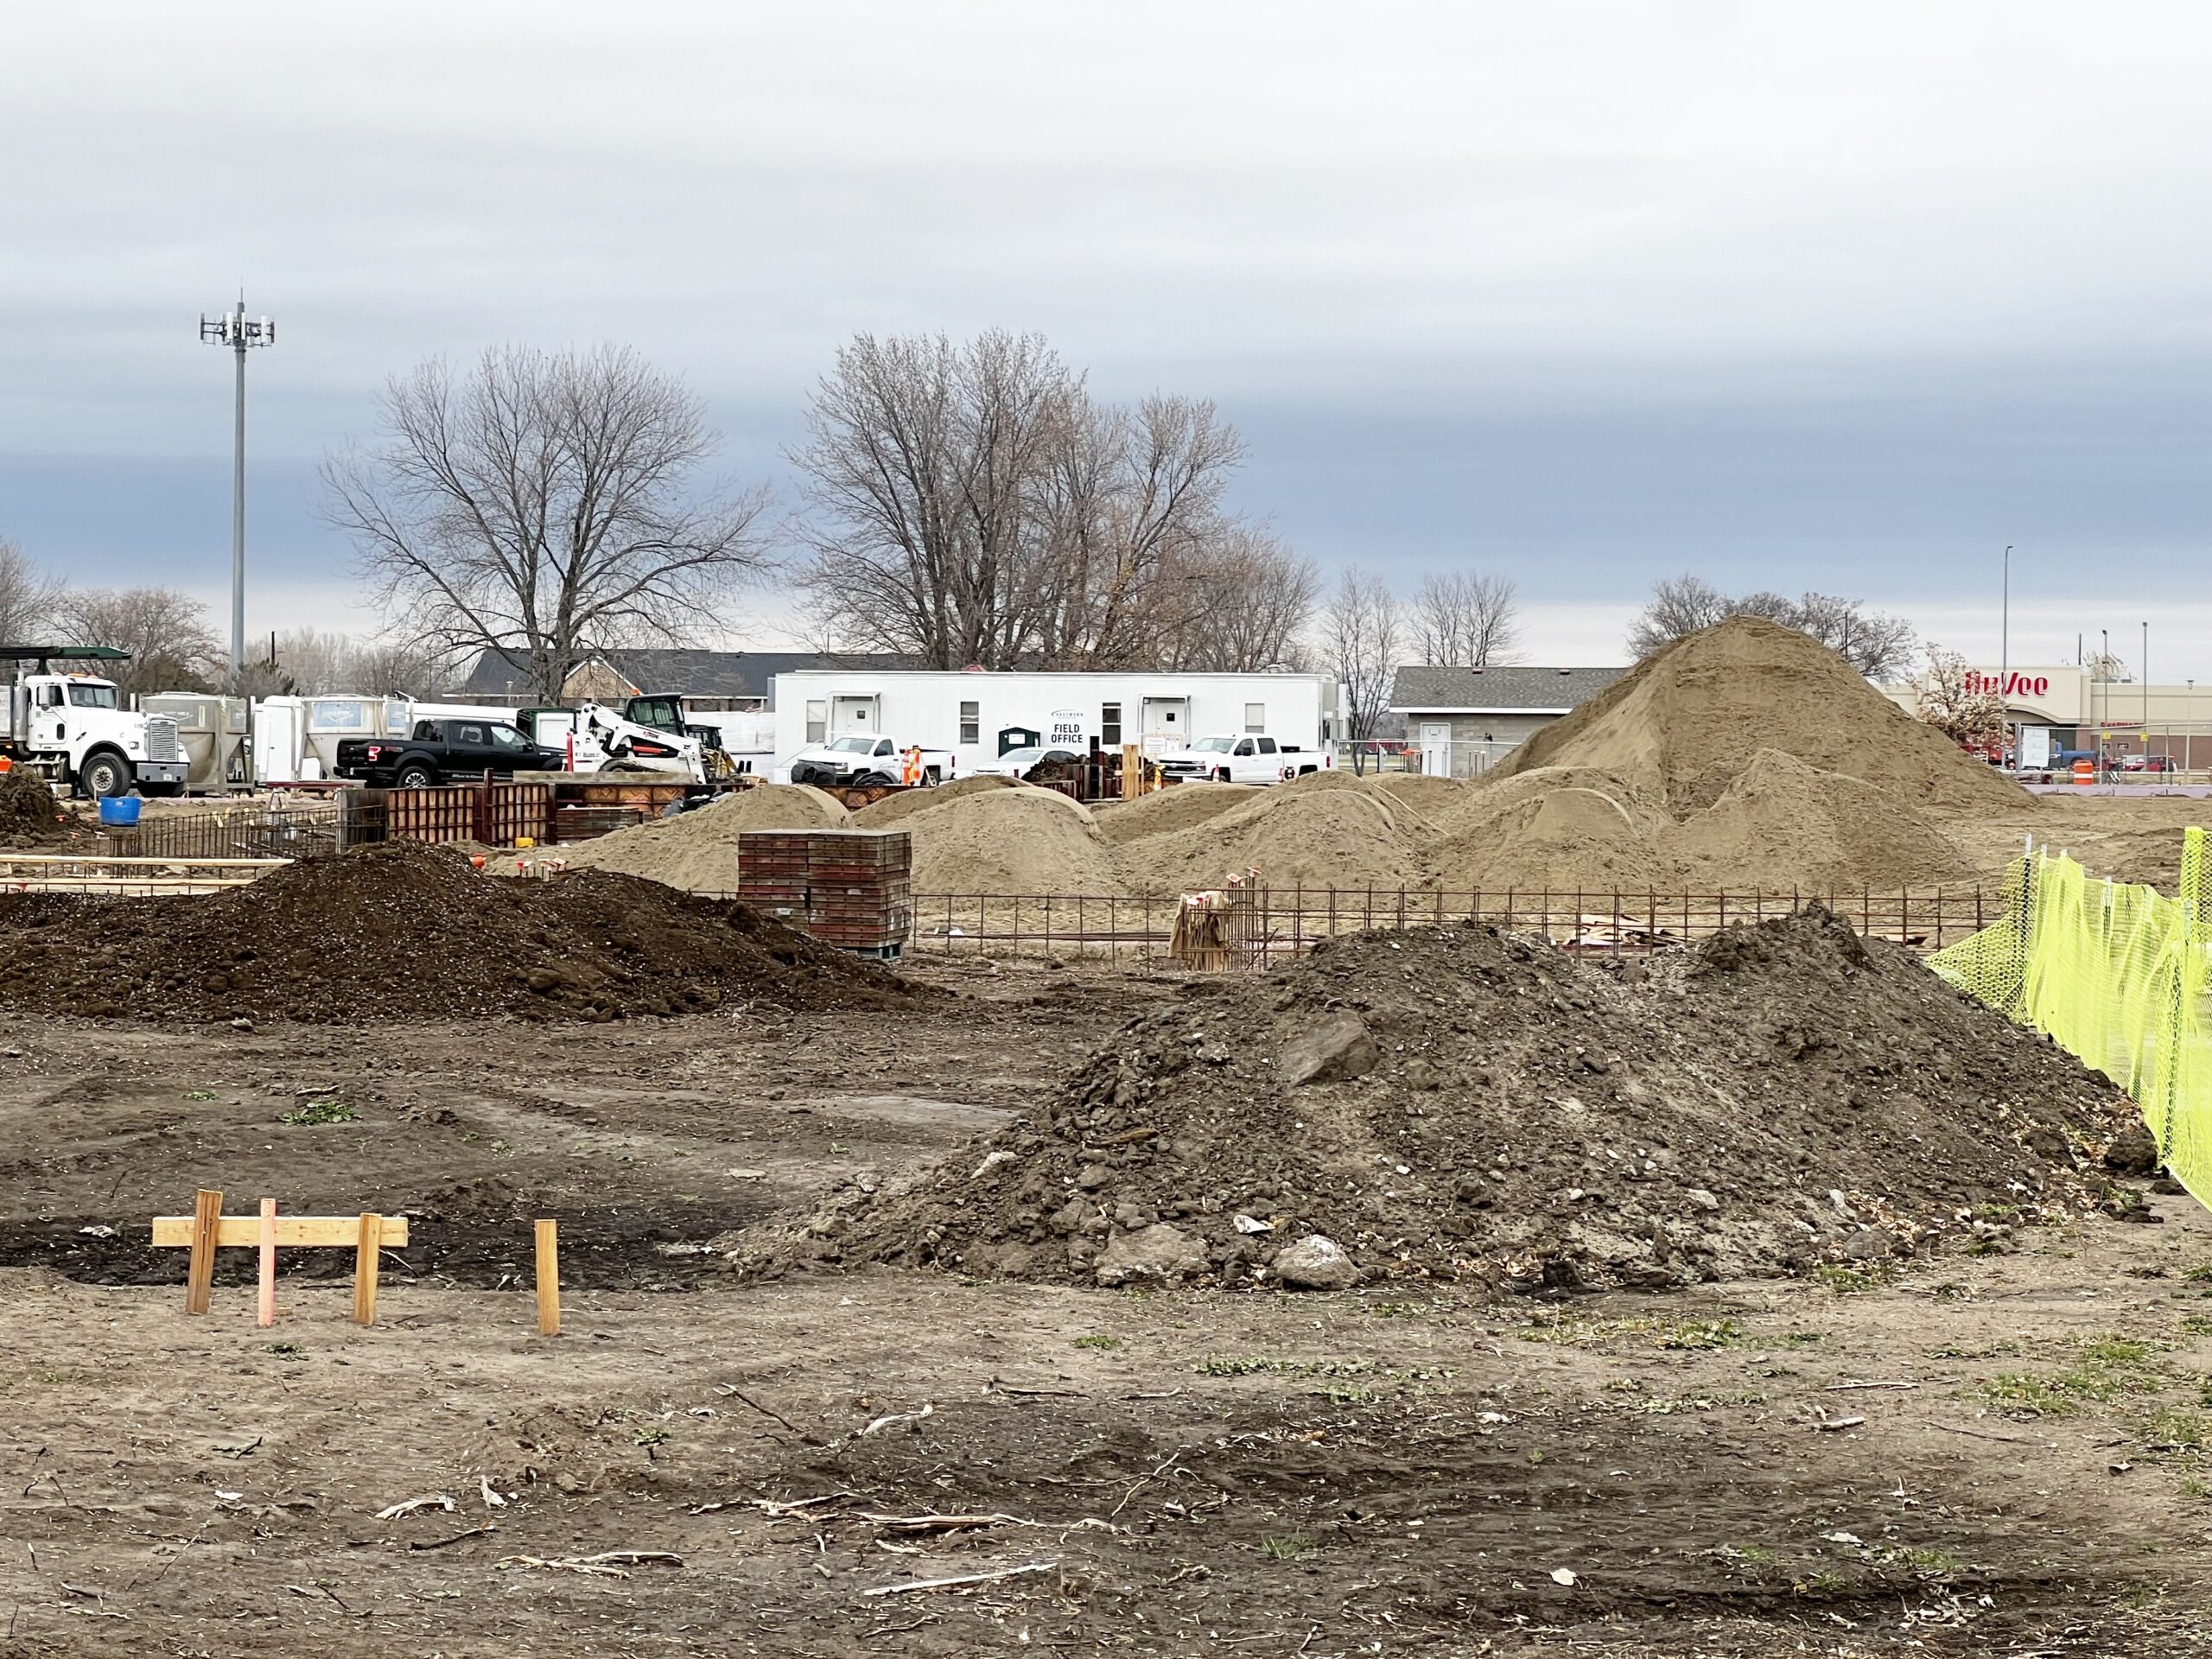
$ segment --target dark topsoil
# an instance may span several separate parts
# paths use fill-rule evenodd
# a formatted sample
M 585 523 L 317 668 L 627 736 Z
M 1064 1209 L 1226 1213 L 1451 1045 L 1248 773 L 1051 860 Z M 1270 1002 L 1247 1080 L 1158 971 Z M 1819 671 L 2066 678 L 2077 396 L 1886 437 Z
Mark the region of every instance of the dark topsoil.
M 195 1021 L 263 1016 L 338 1022 L 506 1014 L 527 1019 L 598 1020 L 698 1011 L 753 1001 L 798 1008 L 876 1007 L 931 994 L 877 964 L 815 942 L 743 905 L 701 898 L 631 876 L 585 869 L 551 881 L 487 879 L 453 851 L 403 842 L 296 863 L 244 888 L 204 897 L 110 899 L 45 894 L 0 896 L 0 1004 L 99 1017 L 139 1014 Z
M 21 849 L 53 847 L 66 841 L 89 839 L 91 833 L 79 818 L 57 802 L 50 788 L 37 774 L 27 770 L 16 770 L 0 775 L 0 846 Z
M 782 1217 L 724 1241 L 741 1274 L 880 1261 L 1065 1282 L 1128 1282 L 1148 1255 L 1204 1262 L 1163 1276 L 1265 1284 L 1276 1250 L 1313 1232 L 1340 1243 L 1367 1277 L 1445 1278 L 1525 1291 L 1665 1287 L 1846 1264 L 1863 1272 L 1952 1236 L 1993 1238 L 2043 1211 L 2127 1206 L 2097 1164 L 2139 1115 L 2124 1094 L 2052 1045 L 1953 990 L 1904 950 L 1868 940 L 1818 908 L 1723 935 L 1661 964 L 1582 961 L 1485 925 L 1357 937 L 1330 943 L 1281 975 L 1196 983 L 1184 1005 L 1130 1023 L 1040 1107 L 931 1171 L 899 1184 L 852 1177 L 810 1213 Z M 1331 1080 L 1289 1084 L 1285 1065 L 1325 1027 Z

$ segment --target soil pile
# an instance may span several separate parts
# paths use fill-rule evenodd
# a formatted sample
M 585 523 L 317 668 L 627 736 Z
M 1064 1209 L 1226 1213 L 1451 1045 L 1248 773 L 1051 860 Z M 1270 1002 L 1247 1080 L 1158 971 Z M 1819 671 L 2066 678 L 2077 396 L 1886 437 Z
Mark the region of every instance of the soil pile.
M 1862 779 L 1897 800 L 1960 809 L 2022 805 L 2022 790 L 1874 690 L 1840 656 L 1796 630 L 1758 618 L 1734 617 L 1667 645 L 1599 695 L 1510 752 L 1496 770 L 1507 776 L 1545 766 L 1580 766 L 1614 772 L 1681 817 L 1715 804 L 1763 748 L 1783 751 L 1813 766 Z
M 1124 892 L 1156 895 L 1219 887 L 1230 874 L 1255 868 L 1272 890 L 1389 888 L 1418 884 L 1421 868 L 1414 843 L 1401 827 L 1399 809 L 1389 798 L 1351 781 L 1319 783 L 1337 774 L 1317 774 L 1308 779 L 1254 791 L 1237 805 L 1185 828 L 1123 842 L 1116 852 Z M 1184 785 L 1173 791 L 1225 789 L 1221 785 Z
M 867 1007 L 924 994 L 880 966 L 818 944 L 741 905 L 690 896 L 651 881 L 588 869 L 552 881 L 486 880 L 450 850 L 402 842 L 291 865 L 246 887 L 204 897 L 57 901 L 58 895 L 0 896 L 0 1003 L 98 1017 L 138 1014 L 198 1020 L 275 1016 L 312 1021 L 358 1022 L 505 1014 L 531 1020 L 592 1020 L 674 1014 L 757 1001 L 804 1008 Z
M 1956 846 L 1914 808 L 1854 777 L 1820 769 L 1781 751 L 1763 748 L 1712 806 L 1689 817 L 1663 840 L 1688 882 L 1707 890 L 1751 886 L 1764 891 L 1831 892 L 1859 887 L 1899 889 L 1971 878 L 1973 868 Z
M 1589 768 L 1542 768 L 1471 787 L 1438 817 L 1436 832 L 1427 849 L 1427 865 L 1433 884 L 1452 893 L 1589 893 L 1651 891 L 1679 886 L 1680 869 L 1662 845 L 1675 828 L 1674 822 L 1630 784 L 1617 776 Z
M 851 823 L 857 827 L 871 829 L 897 828 L 913 814 L 969 795 L 1020 786 L 1014 779 L 995 774 L 978 774 L 932 788 L 905 790 L 871 804 L 851 815 Z
M 712 804 L 671 818 L 656 818 L 597 838 L 524 855 L 501 855 L 486 867 L 496 874 L 516 874 L 523 860 L 557 857 L 573 868 L 593 868 L 633 875 L 689 891 L 728 893 L 738 888 L 737 851 L 739 836 L 755 830 L 836 829 L 849 822 L 845 809 L 831 796 L 810 786 L 768 785 L 728 794 Z
M 1869 1268 L 1962 1235 L 1999 1239 L 2012 1219 L 2096 1202 L 2095 1162 L 2118 1131 L 2140 1120 L 2125 1096 L 2059 1050 L 1946 987 L 1916 960 L 1813 908 L 1784 920 L 1729 931 L 1661 968 L 1579 960 L 1484 926 L 1336 940 L 1281 976 L 1205 982 L 1204 994 L 1124 1028 L 1046 1104 L 931 1172 L 881 1192 L 860 1178 L 813 1211 L 727 1239 L 735 1270 L 771 1274 L 793 1267 L 880 1261 L 1069 1282 L 1129 1282 L 1153 1276 L 1230 1283 L 1310 1274 L 1321 1235 L 1350 1255 L 1344 1277 L 1449 1278 L 1522 1291 L 1670 1286 L 1850 1262 Z
M 59 804 L 48 785 L 36 774 L 28 770 L 13 770 L 0 776 L 0 844 L 18 849 L 51 847 L 71 838 L 83 828 L 77 818 Z
M 918 894 L 1108 894 L 1120 890 L 1106 844 L 1090 810 L 1058 791 L 1016 785 L 973 792 L 929 791 L 935 798 L 899 822 L 912 841 L 912 890 Z
M 1154 836 L 1189 829 L 1251 801 L 1262 792 L 1251 785 L 1208 784 L 1176 784 L 1131 802 L 1113 804 L 1096 815 L 1103 836 L 1110 845 L 1121 846 Z

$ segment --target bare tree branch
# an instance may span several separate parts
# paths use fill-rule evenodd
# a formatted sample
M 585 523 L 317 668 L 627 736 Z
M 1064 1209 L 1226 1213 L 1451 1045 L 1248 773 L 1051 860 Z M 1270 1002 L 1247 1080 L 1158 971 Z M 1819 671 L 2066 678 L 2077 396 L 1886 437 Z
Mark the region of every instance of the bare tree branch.
M 1860 602 L 1809 591 L 1795 599 L 1764 589 L 1732 598 L 1694 575 L 1685 575 L 1657 582 L 1647 604 L 1630 626 L 1627 648 L 1639 659 L 1673 640 L 1713 625 L 1731 615 L 1756 615 L 1796 628 L 1836 651 L 1868 679 L 1891 678 L 1910 666 L 1918 648 L 1914 628 L 1901 618 L 1866 611 Z
M 130 661 L 113 664 L 116 683 L 125 696 L 157 691 L 208 691 L 227 677 L 227 647 L 217 639 L 206 604 L 177 590 L 156 586 L 123 589 L 86 589 L 66 592 L 58 601 L 58 629 L 72 643 L 114 646 L 131 652 Z
M 1347 569 L 1320 620 L 1320 654 L 1325 666 L 1339 682 L 1344 736 L 1361 747 L 1372 740 L 1388 702 L 1393 677 L 1404 652 L 1400 604 L 1380 578 Z M 1365 770 L 1364 747 L 1354 748 L 1355 768 Z

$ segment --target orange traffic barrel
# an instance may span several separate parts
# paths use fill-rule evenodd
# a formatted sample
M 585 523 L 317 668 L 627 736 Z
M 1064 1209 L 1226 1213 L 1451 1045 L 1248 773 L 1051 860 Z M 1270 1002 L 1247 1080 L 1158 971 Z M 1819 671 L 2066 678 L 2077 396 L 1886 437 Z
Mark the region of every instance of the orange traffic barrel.
M 2096 768 L 2094 761 L 2087 759 L 2078 759 L 2073 763 L 2072 781 L 2075 785 L 2089 785 L 2094 783 Z

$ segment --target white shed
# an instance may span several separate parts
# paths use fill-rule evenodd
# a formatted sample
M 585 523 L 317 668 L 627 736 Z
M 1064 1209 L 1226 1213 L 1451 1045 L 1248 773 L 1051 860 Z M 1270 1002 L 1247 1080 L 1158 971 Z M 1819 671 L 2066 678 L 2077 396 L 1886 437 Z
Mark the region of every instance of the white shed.
M 779 674 L 775 680 L 775 751 L 779 769 L 807 744 L 855 733 L 875 733 L 955 753 L 959 776 L 1001 753 L 1002 733 L 1039 732 L 1046 744 L 1083 749 L 1094 739 L 1108 748 L 1136 742 L 1154 753 L 1212 733 L 1265 733 L 1297 747 L 1318 747 L 1337 738 L 1337 683 L 1331 676 L 1294 672 L 1226 673 L 845 670 L 823 668 Z

